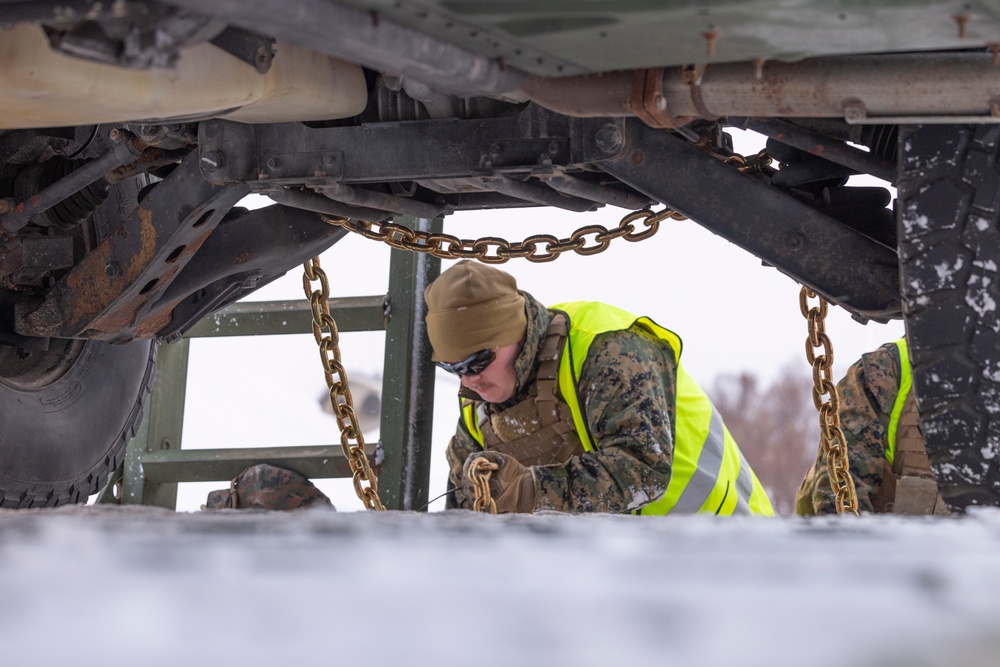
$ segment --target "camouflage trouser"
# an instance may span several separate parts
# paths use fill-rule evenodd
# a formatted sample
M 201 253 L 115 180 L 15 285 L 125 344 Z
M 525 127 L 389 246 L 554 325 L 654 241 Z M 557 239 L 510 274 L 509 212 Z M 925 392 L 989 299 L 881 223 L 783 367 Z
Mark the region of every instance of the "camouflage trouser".
M 287 510 L 316 507 L 334 509 L 332 502 L 305 477 L 295 472 L 265 464 L 260 464 L 245 470 L 232 480 L 230 488 L 210 492 L 206 504 L 201 508 L 206 510 L 229 509 L 252 509 Z

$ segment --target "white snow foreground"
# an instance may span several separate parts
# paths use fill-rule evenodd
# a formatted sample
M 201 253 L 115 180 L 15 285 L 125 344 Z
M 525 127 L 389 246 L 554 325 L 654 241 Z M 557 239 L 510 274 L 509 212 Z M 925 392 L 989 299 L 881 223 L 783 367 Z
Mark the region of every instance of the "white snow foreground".
M 176 513 L 150 508 L 80 507 L 56 510 L 0 511 L 0 664 L 105 666 L 390 665 L 604 666 L 851 667 L 996 666 L 1000 658 L 1000 510 L 980 510 L 960 519 L 906 519 L 897 517 L 740 519 L 544 515 L 499 517 L 462 512 L 420 513 L 252 512 Z

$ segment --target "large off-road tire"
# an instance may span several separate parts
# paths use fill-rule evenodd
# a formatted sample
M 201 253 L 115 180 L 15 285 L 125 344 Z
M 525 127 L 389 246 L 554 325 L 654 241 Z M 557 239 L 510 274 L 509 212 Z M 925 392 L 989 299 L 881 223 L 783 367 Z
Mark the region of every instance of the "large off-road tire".
M 51 340 L 47 350 L 22 350 L 0 345 L 0 507 L 39 507 L 84 502 L 105 484 L 110 473 L 122 463 L 125 447 L 140 424 L 143 402 L 151 387 L 156 346 L 152 340 L 141 340 L 119 346 L 89 340 Z M 139 190 L 148 182 L 144 176 L 116 183 L 107 200 L 77 229 L 81 254 L 116 230 L 126 216 L 136 207 Z
M 108 477 L 122 462 L 126 444 L 134 435 L 142 414 L 142 403 L 151 385 L 155 344 L 149 339 L 116 346 L 94 341 L 55 341 L 47 355 L 52 362 L 21 376 L 0 378 L 0 507 L 38 507 L 84 502 L 104 485 Z
M 900 128 L 899 142 L 898 224 L 903 305 L 921 423 L 932 467 L 946 502 L 955 510 L 974 505 L 1000 505 L 1000 255 L 1000 228 L 998 224 L 1000 185 L 1000 127 L 993 125 L 929 125 Z

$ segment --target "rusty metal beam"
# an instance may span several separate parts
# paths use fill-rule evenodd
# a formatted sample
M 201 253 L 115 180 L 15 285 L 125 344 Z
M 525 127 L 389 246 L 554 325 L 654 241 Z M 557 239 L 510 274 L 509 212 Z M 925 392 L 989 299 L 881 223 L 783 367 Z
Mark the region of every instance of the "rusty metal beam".
M 40 306 L 33 309 L 23 304 L 15 313 L 15 330 L 22 335 L 69 338 L 80 337 L 116 342 L 154 335 L 170 318 L 169 307 L 150 313 L 151 308 L 231 208 L 250 191 L 246 185 L 216 186 L 203 179 L 199 170 L 197 153 L 192 153 L 161 183 L 146 196 L 116 231 L 86 257 L 54 287 Z

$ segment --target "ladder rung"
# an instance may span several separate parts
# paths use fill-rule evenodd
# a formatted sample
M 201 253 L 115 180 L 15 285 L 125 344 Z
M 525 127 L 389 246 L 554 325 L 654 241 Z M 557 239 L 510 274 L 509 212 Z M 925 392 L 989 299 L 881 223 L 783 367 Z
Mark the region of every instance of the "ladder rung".
M 352 472 L 340 445 L 301 446 L 254 448 L 170 450 L 143 453 L 141 464 L 146 480 L 153 483 L 228 481 L 234 478 L 242 471 L 254 465 L 265 463 L 297 472 L 309 478 L 328 478 L 351 477 Z
M 304 299 L 290 301 L 238 302 L 204 318 L 186 333 L 185 337 L 205 337 L 278 334 L 312 333 L 312 313 L 310 304 Z M 383 330 L 387 327 L 384 313 L 386 297 L 381 295 L 374 296 L 330 298 L 329 303 L 332 315 L 337 323 L 338 330 L 342 332 Z

